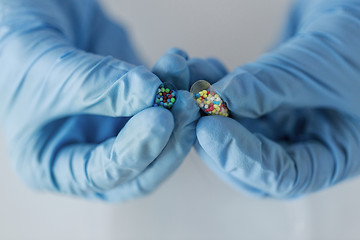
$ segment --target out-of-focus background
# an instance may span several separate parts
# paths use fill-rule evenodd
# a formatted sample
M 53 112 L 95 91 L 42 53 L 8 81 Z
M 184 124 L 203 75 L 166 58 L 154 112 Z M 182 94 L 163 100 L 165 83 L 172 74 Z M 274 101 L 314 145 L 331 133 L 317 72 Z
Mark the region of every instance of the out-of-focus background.
M 303 240 L 318 239 L 360 239 L 359 223 L 360 219 L 360 179 L 349 181 L 333 188 L 298 200 L 284 201 L 251 198 L 224 183 L 204 165 L 193 151 L 177 172 L 153 194 L 148 197 L 123 204 L 113 205 L 57 195 L 35 192 L 27 188 L 13 173 L 7 155 L 5 142 L 0 133 L 0 239 L 34 239 L 38 240 L 53 239 L 87 239 L 163 240 L 174 239 L 200 240 L 225 239 L 299 239 Z M 102 0 L 104 7 L 113 18 L 126 24 L 140 52 L 150 67 L 169 48 L 173 46 L 183 47 L 192 56 L 204 57 L 209 56 L 218 56 L 231 70 L 236 66 L 255 59 L 275 42 L 285 21 L 292 0 L 184 0 L 180 1 L 158 0 L 147 1 L 117 0 Z

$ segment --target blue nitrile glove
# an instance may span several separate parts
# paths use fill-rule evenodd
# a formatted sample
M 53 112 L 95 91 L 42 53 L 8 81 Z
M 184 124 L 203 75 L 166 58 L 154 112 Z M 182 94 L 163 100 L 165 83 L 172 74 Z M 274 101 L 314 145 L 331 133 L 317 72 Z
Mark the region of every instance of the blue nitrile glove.
M 157 88 L 161 83 L 160 79 L 144 67 L 133 65 L 139 62 L 123 29 L 106 18 L 95 0 L 13 0 L 0 2 L 0 119 L 8 144 L 13 165 L 20 176 L 30 185 L 38 189 L 112 201 L 119 201 L 140 196 L 153 190 L 176 169 L 190 149 L 195 139 L 195 122 L 199 117 L 199 110 L 187 92 L 181 90 L 177 94 L 177 100 L 171 111 L 152 107 Z M 172 81 L 188 81 L 180 71 L 172 74 Z M 170 59 L 162 65 L 177 66 Z M 117 58 L 101 56 L 112 54 Z
M 177 48 L 170 48 L 161 58 L 154 66 L 152 70 L 160 79 L 164 79 L 172 83 L 176 88 L 189 91 L 193 83 L 199 80 L 206 79 L 211 83 L 215 82 L 226 75 L 227 71 L 225 67 L 218 59 L 214 58 L 200 59 L 202 58 L 189 58 L 186 52 L 181 49 Z
M 278 198 L 287 198 L 299 196 L 326 188 L 360 174 L 360 80 L 360 0 L 300 0 L 296 4 L 292 14 L 282 43 L 272 51 L 260 57 L 257 61 L 240 67 L 213 85 L 213 87 L 227 103 L 233 117 L 207 116 L 200 119 L 197 128 L 197 150 L 206 163 L 222 177 L 240 189 L 253 194 Z

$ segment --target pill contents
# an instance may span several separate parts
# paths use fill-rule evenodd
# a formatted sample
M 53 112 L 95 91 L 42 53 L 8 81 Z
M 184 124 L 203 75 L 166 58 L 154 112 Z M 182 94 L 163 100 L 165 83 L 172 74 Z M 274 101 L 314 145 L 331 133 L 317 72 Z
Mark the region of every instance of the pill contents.
M 212 89 L 210 84 L 206 81 L 204 80 L 200 80 L 196 82 L 195 82 L 191 88 L 190 92 L 193 94 L 193 97 L 197 104 L 205 113 L 205 114 L 212 115 L 218 115 L 227 117 L 229 116 L 229 112 L 225 102 L 223 102 L 223 101 L 219 95 Z
M 162 83 L 157 90 L 156 96 L 154 102 L 154 107 L 162 107 L 170 110 L 176 101 L 176 91 L 174 87 L 171 84 L 167 83 Z

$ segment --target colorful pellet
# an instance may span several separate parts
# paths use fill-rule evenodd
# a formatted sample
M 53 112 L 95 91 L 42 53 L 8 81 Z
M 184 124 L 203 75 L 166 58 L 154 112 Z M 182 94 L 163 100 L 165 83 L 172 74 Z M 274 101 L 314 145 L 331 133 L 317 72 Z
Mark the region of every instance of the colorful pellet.
M 207 82 L 203 80 L 201 80 L 197 82 L 192 86 L 191 91 L 195 100 L 197 104 L 206 114 L 211 115 L 219 115 L 227 117 L 229 116 L 229 112 L 227 107 L 226 104 L 216 92 L 212 90 L 211 85 Z
M 156 107 L 162 107 L 167 109 L 171 109 L 174 104 L 176 100 L 176 92 L 173 87 L 168 84 L 165 83 L 164 85 L 164 83 L 160 85 L 157 91 L 153 106 Z

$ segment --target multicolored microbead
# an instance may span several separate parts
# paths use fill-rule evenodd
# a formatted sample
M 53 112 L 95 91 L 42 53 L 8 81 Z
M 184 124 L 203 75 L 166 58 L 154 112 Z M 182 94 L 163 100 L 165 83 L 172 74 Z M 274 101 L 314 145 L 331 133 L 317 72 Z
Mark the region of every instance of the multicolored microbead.
M 190 91 L 193 95 L 193 97 L 195 100 L 198 106 L 208 115 L 218 115 L 228 117 L 229 115 L 229 111 L 226 105 L 226 104 L 216 92 L 212 90 L 211 86 L 208 82 L 203 80 L 200 80 L 193 84 L 193 85 Z
M 164 83 L 160 85 L 157 91 L 153 106 L 156 107 L 162 107 L 167 109 L 171 109 L 174 104 L 176 100 L 176 92 L 173 87 L 172 87 L 165 83 Z

